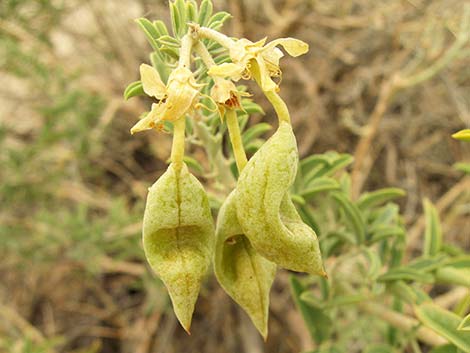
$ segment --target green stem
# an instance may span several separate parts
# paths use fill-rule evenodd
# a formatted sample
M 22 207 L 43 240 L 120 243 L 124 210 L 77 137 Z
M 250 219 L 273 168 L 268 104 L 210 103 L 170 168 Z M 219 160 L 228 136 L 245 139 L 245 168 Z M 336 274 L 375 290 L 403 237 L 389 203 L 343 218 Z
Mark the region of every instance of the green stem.
M 238 170 L 241 172 L 247 163 L 247 159 L 242 140 L 239 126 L 236 111 L 232 109 L 228 109 L 226 113 L 226 120 L 230 138 L 234 153 L 234 155 Z
M 178 173 L 180 171 L 183 165 L 184 152 L 185 146 L 185 126 L 186 120 L 184 115 L 177 118 L 173 123 L 173 137 L 171 155 L 171 161 L 174 165 Z M 178 65 L 179 68 L 185 68 L 189 69 L 191 62 L 191 54 L 193 46 L 193 39 L 189 33 L 182 37 L 181 41 L 180 54 Z
M 185 147 L 185 118 L 184 116 L 174 121 L 173 140 L 171 154 L 171 160 L 175 167 L 179 171 L 183 164 L 184 151 Z
M 276 92 L 272 91 L 265 91 L 263 92 L 272 105 L 277 114 L 279 122 L 279 123 L 284 122 L 282 121 L 289 123 L 287 124 L 291 124 L 290 115 L 286 104 L 282 99 Z
M 178 67 L 184 67 L 189 69 L 190 66 L 191 54 L 193 43 L 193 39 L 190 34 L 187 34 L 182 37 L 181 41 L 180 54 L 178 65 Z
M 211 67 L 216 65 L 215 61 L 214 60 L 206 47 L 202 42 L 198 41 L 197 44 L 194 45 L 194 49 L 198 55 L 199 55 L 207 69 L 210 69 Z
M 279 94 L 274 91 L 266 91 L 262 90 L 267 99 L 269 100 L 277 114 L 279 123 L 283 122 L 291 123 L 290 115 L 286 104 L 279 95 Z M 260 88 L 262 88 L 261 81 L 260 71 L 256 60 L 251 60 L 251 71 L 255 80 Z

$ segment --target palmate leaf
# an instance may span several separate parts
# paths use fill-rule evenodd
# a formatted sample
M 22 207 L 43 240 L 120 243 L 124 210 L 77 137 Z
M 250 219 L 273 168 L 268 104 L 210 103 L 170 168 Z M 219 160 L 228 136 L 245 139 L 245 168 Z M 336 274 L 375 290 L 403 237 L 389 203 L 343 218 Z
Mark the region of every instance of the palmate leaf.
M 462 318 L 457 315 L 438 306 L 432 303 L 424 303 L 415 307 L 415 312 L 419 320 L 426 326 L 430 328 L 438 334 L 447 339 L 461 350 L 468 353 L 470 352 L 470 332 L 466 331 L 458 331 L 457 329 L 461 322 Z

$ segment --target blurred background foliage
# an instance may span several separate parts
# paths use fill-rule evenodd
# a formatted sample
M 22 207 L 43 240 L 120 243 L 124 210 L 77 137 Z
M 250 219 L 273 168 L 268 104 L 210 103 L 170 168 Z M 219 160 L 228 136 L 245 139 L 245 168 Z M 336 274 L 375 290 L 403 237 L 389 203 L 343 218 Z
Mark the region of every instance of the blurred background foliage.
M 121 96 L 126 84 L 138 78 L 138 64 L 147 61 L 151 49 L 134 20 L 142 16 L 170 23 L 167 2 L 156 0 L 1 0 L 0 5 L 0 249 L 0 352 L 137 352 L 296 352 L 312 349 L 319 336 L 312 337 L 291 297 L 288 272 L 280 273 L 273 288 L 269 340 L 263 345 L 247 318 L 209 277 L 199 301 L 190 338 L 177 326 L 165 291 L 145 265 L 140 242 L 141 219 L 147 188 L 165 169 L 172 136 L 150 132 L 132 138 L 128 131 L 149 103 L 142 97 L 125 102 Z M 214 0 L 214 6 L 235 16 L 223 27 L 226 33 L 255 40 L 265 37 L 293 36 L 310 43 L 310 54 L 298 59 L 285 58 L 281 93 L 290 107 L 302 157 L 332 150 L 353 155 L 356 163 L 351 167 L 344 163 L 330 174 L 316 181 L 316 192 L 299 178 L 294 188 L 299 208 L 310 208 L 320 216 L 310 224 L 329 224 L 323 235 L 336 230 L 344 241 L 352 224 L 321 211 L 333 201 L 313 201 L 326 190 L 333 191 L 340 186 L 358 197 L 361 191 L 394 186 L 407 191 L 395 204 L 371 211 L 376 218 L 386 211 L 393 226 L 407 229 L 405 257 L 421 254 L 426 224 L 421 201 L 425 196 L 434 202 L 446 243 L 468 252 L 470 248 L 470 182 L 468 177 L 470 145 L 449 138 L 454 131 L 470 126 L 470 74 L 468 37 L 461 38 L 462 0 L 373 1 L 369 0 L 256 0 L 236 1 Z M 372 323 L 353 316 L 339 319 L 352 324 L 342 337 L 350 352 L 362 352 L 365 342 L 382 342 L 380 337 L 369 337 L 366 330 Z M 217 201 L 226 194 L 215 178 L 202 171 L 211 169 L 203 148 L 191 143 L 189 153 L 203 169 L 198 175 Z M 467 292 L 447 286 L 429 284 L 426 289 L 443 307 L 453 307 Z M 273 111 L 256 89 L 252 91 L 266 114 L 253 113 L 246 128 L 262 121 L 275 122 Z M 271 135 L 266 125 L 252 132 L 252 140 Z M 290 279 L 299 294 L 311 283 Z M 330 161 L 349 156 L 329 153 L 320 158 Z M 338 266 L 333 255 L 326 263 L 327 271 Z M 334 254 L 334 240 L 322 245 Z M 303 303 L 316 299 L 303 294 Z M 351 182 L 343 171 L 347 167 L 352 176 Z

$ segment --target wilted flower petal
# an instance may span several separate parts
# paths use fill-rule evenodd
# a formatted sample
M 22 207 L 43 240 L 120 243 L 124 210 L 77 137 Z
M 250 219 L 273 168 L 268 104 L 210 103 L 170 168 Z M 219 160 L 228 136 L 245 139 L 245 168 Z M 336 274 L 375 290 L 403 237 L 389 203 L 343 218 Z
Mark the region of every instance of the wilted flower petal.
M 158 121 L 163 107 L 162 105 L 153 103 L 151 111 L 144 117 L 137 122 L 131 129 L 131 134 L 135 134 L 135 133 L 155 128 L 158 126 Z
M 248 39 L 242 38 L 237 41 L 229 48 L 229 52 L 232 63 L 225 63 L 211 68 L 208 73 L 213 76 L 228 77 L 233 80 L 237 81 L 241 78 L 251 79 L 254 74 L 253 64 L 258 66 L 260 75 L 261 86 L 264 91 L 270 91 L 277 90 L 278 86 L 270 77 L 278 77 L 282 74 L 278 63 L 284 55 L 277 46 L 280 45 L 285 49 L 288 54 L 295 57 L 303 54 L 308 51 L 308 44 L 302 41 L 292 38 L 284 38 L 278 39 L 266 44 L 266 37 L 257 42 L 252 42 Z
M 140 64 L 140 71 L 141 79 L 144 91 L 148 95 L 156 98 L 160 100 L 166 97 L 166 86 L 162 81 L 156 69 L 149 65 L 145 64 Z
M 208 74 L 212 76 L 227 77 L 231 78 L 232 80 L 237 81 L 242 78 L 243 73 L 245 69 L 244 65 L 240 65 L 233 63 L 224 63 L 220 65 L 215 65 L 211 67 L 208 71 Z
M 152 104 L 152 109 L 150 113 L 134 125 L 131 131 L 132 134 L 157 127 L 164 121 L 175 121 L 183 116 L 196 105 L 200 94 L 199 89 L 202 85 L 198 85 L 192 73 L 188 68 L 178 68 L 173 71 L 169 77 L 167 86 L 165 88 L 165 94 L 163 95 L 158 83 L 159 77 L 155 69 L 147 65 L 142 65 L 141 68 L 143 83 L 145 78 L 147 83 L 144 83 L 144 90 L 146 84 L 153 94 L 158 94 L 161 100 L 158 104 Z
M 281 38 L 272 41 L 265 46 L 265 51 L 274 50 L 277 45 L 281 45 L 286 51 L 290 56 L 296 57 L 304 54 L 308 52 L 309 48 L 308 44 L 300 40 L 293 38 Z

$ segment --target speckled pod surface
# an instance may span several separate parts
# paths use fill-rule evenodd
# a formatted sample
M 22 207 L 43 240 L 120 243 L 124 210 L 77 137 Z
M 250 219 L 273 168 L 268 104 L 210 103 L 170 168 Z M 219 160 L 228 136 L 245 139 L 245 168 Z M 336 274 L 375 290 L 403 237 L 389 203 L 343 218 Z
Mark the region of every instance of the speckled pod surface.
M 233 300 L 245 310 L 260 333 L 266 340 L 268 329 L 269 294 L 275 275 L 277 266 L 263 257 L 254 249 L 249 240 L 243 233 L 238 221 L 235 205 L 235 197 L 236 189 L 226 199 L 219 212 L 216 235 L 216 246 L 214 260 L 214 268 L 216 276 L 220 284 Z
M 189 332 L 194 306 L 199 293 L 201 282 L 210 264 L 215 242 L 213 221 L 206 193 L 198 180 L 188 172 L 187 168 L 184 164 L 178 175 L 174 165 L 170 164 L 167 170 L 150 188 L 147 200 L 143 224 L 143 243 L 146 256 L 152 268 L 162 280 L 168 289 L 175 313 L 182 326 Z
M 298 154 L 296 142 L 291 125 L 282 121 L 277 131 L 255 154 L 249 161 L 239 177 L 236 196 L 236 206 L 238 218 L 243 232 L 249 239 L 254 248 L 263 256 L 282 267 L 290 270 L 320 275 L 325 275 L 322 263 L 318 240 L 314 231 L 303 222 L 291 200 L 288 192 L 296 176 L 298 161 Z

